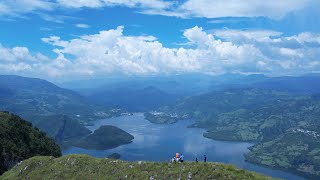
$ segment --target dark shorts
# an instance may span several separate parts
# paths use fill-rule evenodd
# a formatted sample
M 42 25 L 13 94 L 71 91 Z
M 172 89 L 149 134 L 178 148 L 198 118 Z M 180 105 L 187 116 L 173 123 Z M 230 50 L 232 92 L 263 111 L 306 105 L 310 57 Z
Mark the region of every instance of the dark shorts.
M 180 160 L 182 162 L 185 160 Z

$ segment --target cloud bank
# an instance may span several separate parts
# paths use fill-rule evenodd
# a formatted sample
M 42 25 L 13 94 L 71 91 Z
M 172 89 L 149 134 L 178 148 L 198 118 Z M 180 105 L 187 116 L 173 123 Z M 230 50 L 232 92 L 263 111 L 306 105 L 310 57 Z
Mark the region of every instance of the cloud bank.
M 320 71 L 320 34 L 308 33 L 308 32 L 286 37 L 279 32 L 262 30 L 260 31 L 223 30 L 215 31 L 204 31 L 203 28 L 197 26 L 185 30 L 183 34 L 189 46 L 177 48 L 170 48 L 166 47 L 153 36 L 133 36 L 123 35 L 124 28 L 120 26 L 115 29 L 111 29 L 99 32 L 97 34 L 85 35 L 69 40 L 64 40 L 57 36 L 53 36 L 42 38 L 42 41 L 53 46 L 53 51 L 57 54 L 57 58 L 51 59 L 40 53 L 30 53 L 27 47 L 21 47 L 7 48 L 0 45 L 0 71 L 4 73 L 27 75 L 56 78 L 68 78 L 84 76 L 84 77 L 91 76 L 95 77 L 104 76 L 113 73 L 119 73 L 145 75 L 152 74 L 198 72 L 202 73 L 219 74 L 228 72 L 241 73 L 261 73 L 271 75 L 293 75 Z

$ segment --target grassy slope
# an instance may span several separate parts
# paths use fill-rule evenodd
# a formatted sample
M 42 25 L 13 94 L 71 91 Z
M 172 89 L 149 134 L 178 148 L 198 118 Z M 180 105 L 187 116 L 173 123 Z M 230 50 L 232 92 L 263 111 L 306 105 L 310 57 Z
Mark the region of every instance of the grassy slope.
M 0 179 L 50 179 L 129 179 L 152 179 L 152 177 L 155 179 L 188 179 L 188 175 L 193 179 L 271 179 L 271 178 L 255 173 L 244 170 L 241 170 L 229 165 L 213 163 L 166 163 L 144 162 L 126 162 L 117 160 L 105 159 L 99 159 L 84 155 L 70 155 L 55 159 L 52 157 L 35 157 L 23 162 L 4 174 Z

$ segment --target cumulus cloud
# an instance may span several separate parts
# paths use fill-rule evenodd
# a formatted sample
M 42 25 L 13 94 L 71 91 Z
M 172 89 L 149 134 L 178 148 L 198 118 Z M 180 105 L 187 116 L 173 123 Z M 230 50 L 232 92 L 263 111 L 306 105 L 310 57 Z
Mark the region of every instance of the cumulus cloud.
M 143 74 L 148 73 L 152 73 L 165 72 L 174 70 L 194 68 L 196 67 L 191 63 L 197 63 L 194 61 L 189 63 L 188 59 L 183 60 L 178 58 L 173 61 L 173 57 L 176 57 L 175 53 L 180 53 L 178 50 L 166 48 L 152 36 L 127 36 L 123 35 L 123 27 L 120 26 L 116 29 L 102 31 L 98 34 L 83 36 L 77 39 L 73 39 L 69 41 L 63 41 L 58 37 L 52 36 L 48 38 L 42 38 L 43 41 L 58 47 L 55 51 L 58 54 L 62 56 L 69 55 L 76 57 L 75 66 L 81 68 L 85 67 L 90 72 L 97 74 L 102 74 L 110 72 L 119 72 Z
M 186 30 L 183 34 L 189 43 L 193 44 L 196 48 L 165 48 L 154 36 L 125 36 L 123 33 L 123 27 L 119 27 L 111 30 L 103 31 L 97 34 L 84 36 L 67 41 L 62 40 L 58 37 L 52 36 L 41 40 L 56 47 L 55 51 L 62 59 L 68 55 L 75 57 L 74 63 L 74 67 L 81 69 L 85 69 L 92 75 L 101 75 L 105 73 L 118 72 L 141 74 L 174 73 L 189 72 L 198 72 L 221 73 L 227 70 L 231 70 L 253 72 L 264 70 L 258 61 L 262 62 L 267 61 L 259 49 L 250 44 L 236 45 L 231 42 L 224 42 L 214 38 L 214 36 L 205 32 L 201 27 L 196 27 Z
M 56 59 L 51 59 L 39 53 L 35 54 L 30 53 L 26 47 L 21 47 L 7 48 L 0 45 L 0 71 L 5 72 L 18 74 L 29 73 L 37 74 L 39 76 L 59 77 L 102 76 L 112 73 L 143 74 L 148 74 L 196 72 L 219 74 L 227 72 L 250 73 L 262 73 L 272 75 L 285 75 L 300 74 L 317 71 L 320 67 L 320 49 L 319 34 L 303 33 L 289 37 L 285 37 L 279 32 L 260 30 L 255 31 L 225 30 L 225 32 L 219 31 L 206 31 L 202 28 L 197 26 L 184 30 L 183 35 L 190 46 L 177 48 L 167 48 L 153 36 L 133 36 L 123 35 L 124 27 L 120 26 L 115 29 L 111 29 L 99 32 L 97 34 L 85 35 L 69 40 L 64 40 L 57 36 L 53 36 L 42 38 L 42 41 L 53 46 L 53 50 L 57 55 Z
M 221 35 L 224 40 L 233 42 L 238 45 L 248 43 L 252 44 L 259 49 L 264 56 L 269 59 L 269 63 L 265 64 L 266 67 L 267 65 L 273 74 L 300 74 L 312 72 L 317 72 L 320 67 L 318 62 L 320 62 L 319 56 L 320 54 L 320 42 L 319 40 L 320 34 L 305 32 L 295 35 L 287 37 L 282 35 L 280 32 L 268 31 L 262 31 L 265 33 L 261 33 L 261 31 L 252 31 L 228 30 L 224 32 L 220 30 L 213 33 L 217 36 Z M 247 34 L 252 34 L 248 37 Z
M 41 64 L 49 60 L 48 59 L 47 57 L 40 53 L 39 53 L 35 55 L 31 55 L 27 47 L 19 47 L 9 48 L 3 47 L 0 43 L 0 57 L 1 55 L 0 62 L 0 71 L 3 73 L 13 73 L 15 74 L 21 72 L 25 72 L 25 73 L 34 71 L 37 66 L 39 62 L 43 62 Z

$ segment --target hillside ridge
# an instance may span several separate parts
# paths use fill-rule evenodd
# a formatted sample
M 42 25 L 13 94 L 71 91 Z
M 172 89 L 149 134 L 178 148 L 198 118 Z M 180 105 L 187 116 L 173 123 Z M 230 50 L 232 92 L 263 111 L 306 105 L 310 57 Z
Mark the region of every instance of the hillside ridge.
M 248 171 L 239 169 L 231 165 L 216 163 L 197 163 L 193 162 L 179 163 L 157 162 L 146 162 L 142 161 L 134 162 L 128 162 L 106 158 L 102 159 L 94 158 L 87 155 L 67 155 L 59 158 L 40 156 L 31 158 L 20 163 L 12 169 L 4 174 L 1 178 L 5 180 L 12 179 L 85 179 L 110 179 L 262 179 L 272 179 L 272 178 Z

